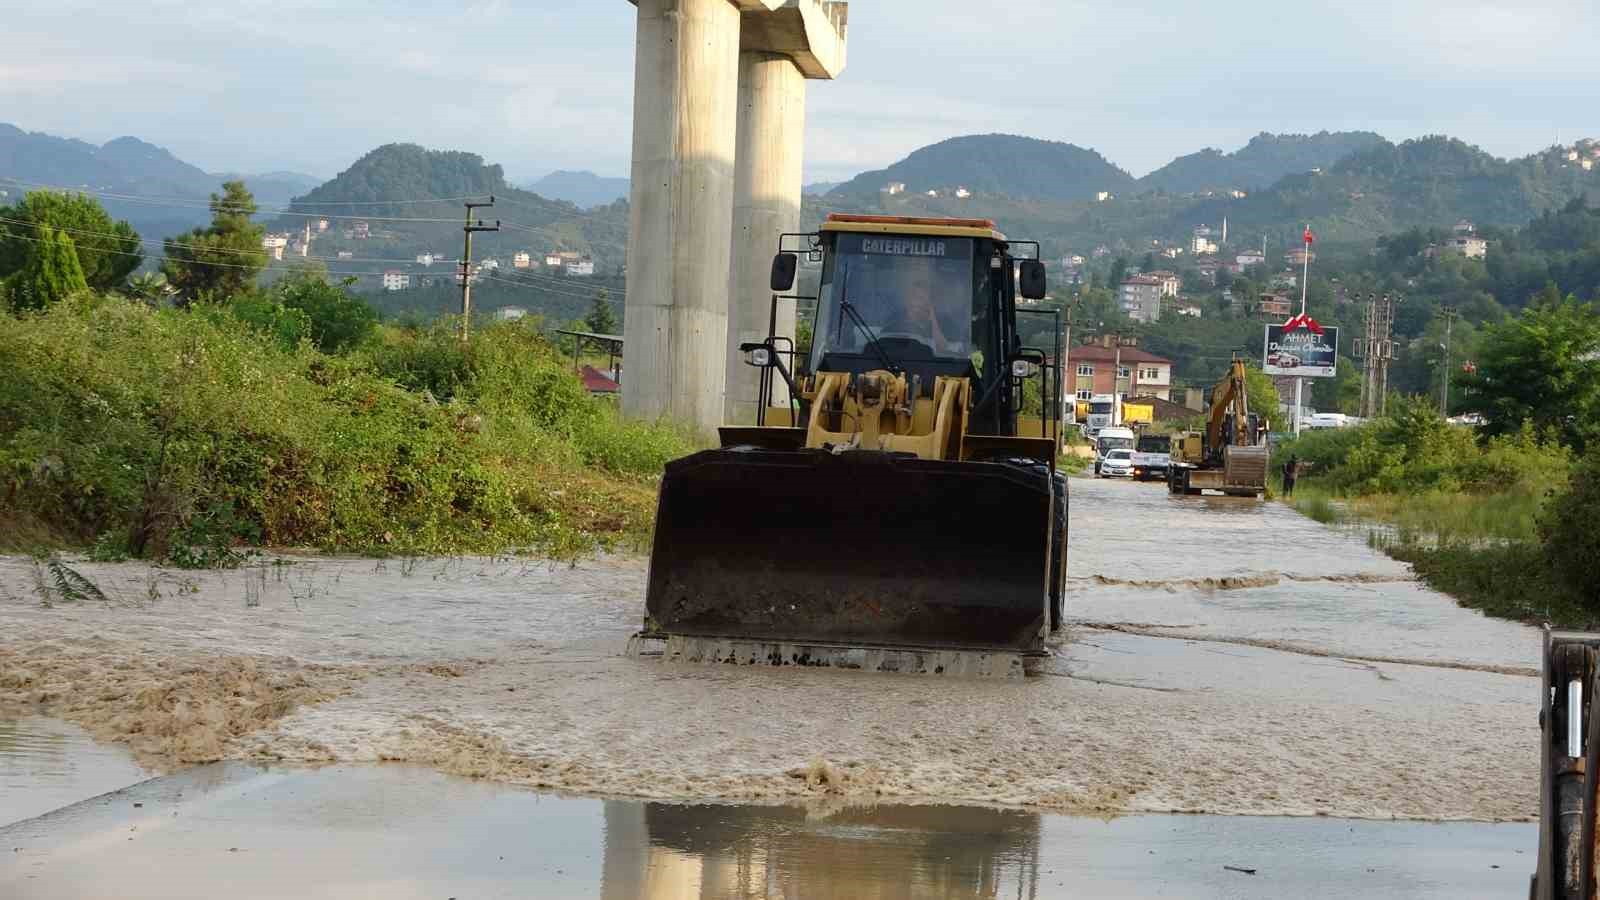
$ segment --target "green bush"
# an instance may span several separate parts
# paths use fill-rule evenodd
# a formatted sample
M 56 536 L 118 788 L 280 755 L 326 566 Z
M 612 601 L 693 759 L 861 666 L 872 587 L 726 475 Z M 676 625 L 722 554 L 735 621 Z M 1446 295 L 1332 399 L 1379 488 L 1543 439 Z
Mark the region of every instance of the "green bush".
M 1595 521 L 1600 508 L 1600 450 L 1591 450 L 1573 469 L 1567 489 L 1552 497 L 1539 521 L 1539 530 L 1546 559 L 1554 577 L 1594 610 L 1600 611 L 1600 530 Z
M 152 310 L 142 305 L 102 299 L 54 307 L 38 315 L 0 318 L 0 477 L 0 522 L 19 509 L 87 545 L 105 534 L 135 555 L 162 556 L 187 564 L 216 564 L 229 544 L 299 545 L 342 550 L 441 553 L 528 548 L 563 556 L 647 534 L 653 505 L 653 480 L 666 460 L 694 449 L 683 433 L 668 427 L 622 421 L 608 404 L 590 397 L 541 334 L 512 322 L 485 329 L 464 344 L 446 329 L 383 329 L 357 353 L 335 357 L 248 319 L 247 300 L 227 310 Z
M 1306 478 L 1332 493 L 1344 495 L 1448 493 L 1461 492 L 1485 494 L 1515 490 L 1540 494 L 1563 479 L 1571 463 L 1568 451 L 1553 441 L 1539 439 L 1530 426 L 1480 443 L 1472 429 L 1447 423 L 1426 399 L 1399 400 L 1393 413 L 1358 427 L 1309 431 L 1279 447 L 1274 455 L 1274 467 L 1281 467 L 1291 453 L 1306 464 Z

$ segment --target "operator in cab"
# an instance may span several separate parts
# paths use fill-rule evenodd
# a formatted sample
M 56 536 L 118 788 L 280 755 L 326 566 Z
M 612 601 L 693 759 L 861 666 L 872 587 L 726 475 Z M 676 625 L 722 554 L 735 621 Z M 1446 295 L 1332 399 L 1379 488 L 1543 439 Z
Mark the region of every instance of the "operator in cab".
M 901 303 L 896 306 L 883 324 L 884 332 L 913 336 L 925 343 L 938 355 L 962 354 L 965 350 L 964 343 L 948 336 L 941 320 L 966 314 L 966 309 L 940 309 L 934 285 L 934 272 L 931 266 L 919 266 L 905 273 L 902 278 Z

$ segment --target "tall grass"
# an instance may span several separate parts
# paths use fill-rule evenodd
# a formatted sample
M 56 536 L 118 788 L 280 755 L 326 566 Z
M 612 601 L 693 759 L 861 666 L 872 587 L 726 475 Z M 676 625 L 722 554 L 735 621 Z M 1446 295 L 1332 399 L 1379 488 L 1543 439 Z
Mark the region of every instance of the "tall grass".
M 346 356 L 329 356 L 304 343 L 292 347 L 220 310 L 150 310 L 105 297 L 19 317 L 0 317 L 0 524 L 26 523 L 86 544 L 124 544 L 136 555 L 168 555 L 173 549 L 243 542 L 369 552 L 460 553 L 523 548 L 562 556 L 644 539 L 652 521 L 655 481 L 665 461 L 694 449 L 692 438 L 677 428 L 622 421 L 611 404 L 590 397 L 536 328 L 509 322 L 481 330 L 465 345 L 446 329 L 384 328 L 374 343 Z

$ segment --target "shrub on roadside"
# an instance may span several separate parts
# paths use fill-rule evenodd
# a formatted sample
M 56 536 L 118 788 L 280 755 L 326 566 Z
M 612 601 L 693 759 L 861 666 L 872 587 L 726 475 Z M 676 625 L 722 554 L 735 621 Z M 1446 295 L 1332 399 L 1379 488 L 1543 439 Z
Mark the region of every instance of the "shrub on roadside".
M 1600 528 L 1595 520 L 1600 511 L 1600 450 L 1591 450 L 1573 469 L 1567 488 L 1555 494 L 1547 504 L 1539 521 L 1539 532 L 1544 545 L 1544 557 L 1554 577 L 1594 610 L 1600 611 Z
M 104 298 L 0 321 L 0 463 L 0 515 L 20 509 L 86 544 L 101 539 L 139 555 L 204 559 L 229 542 L 438 553 L 529 548 L 565 556 L 647 532 L 653 503 L 652 478 L 665 460 L 693 448 L 672 428 L 621 421 L 605 404 L 588 396 L 541 335 L 514 322 L 485 329 L 466 344 L 440 330 L 381 333 L 362 352 L 334 357 L 217 309 L 161 310 Z

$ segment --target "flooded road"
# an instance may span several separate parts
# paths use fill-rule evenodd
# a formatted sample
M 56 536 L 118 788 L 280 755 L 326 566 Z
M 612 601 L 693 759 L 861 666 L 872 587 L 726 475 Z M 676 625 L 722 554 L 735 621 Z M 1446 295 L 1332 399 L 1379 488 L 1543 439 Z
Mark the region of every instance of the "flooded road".
M 135 783 L 149 777 L 148 771 L 135 763 L 125 747 L 97 743 L 84 730 L 68 723 L 40 716 L 12 719 L 0 716 L 0 827 L 37 816 Z
M 431 898 L 564 897 L 577 898 L 904 897 L 1434 897 L 1515 896 L 1525 888 L 1535 836 L 1531 825 L 1443 824 L 1198 816 L 1132 816 L 1108 820 L 1047 815 L 1023 810 L 937 805 L 738 806 L 552 797 L 397 765 L 265 769 L 239 763 L 221 763 L 188 770 L 0 831 L 0 895 L 15 900 L 99 897 L 138 898 Z
M 637 558 L 603 559 L 573 567 L 491 560 L 302 559 L 226 572 L 159 572 L 137 564 L 78 565 L 112 597 L 112 603 L 39 605 L 29 560 L 0 559 L 0 701 L 69 719 L 163 771 L 219 760 L 302 763 L 390 761 L 559 792 L 663 801 L 997 804 L 1042 811 L 1106 814 L 1165 812 L 1483 821 L 1526 820 L 1536 809 L 1537 631 L 1484 618 L 1409 580 L 1405 567 L 1276 503 L 1169 496 L 1160 485 L 1073 480 L 1068 634 L 1041 676 L 1017 684 L 830 671 L 711 668 L 623 658 L 624 643 L 641 622 L 645 564 Z

